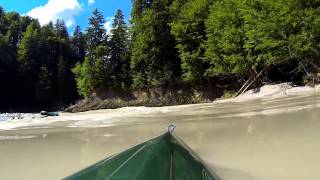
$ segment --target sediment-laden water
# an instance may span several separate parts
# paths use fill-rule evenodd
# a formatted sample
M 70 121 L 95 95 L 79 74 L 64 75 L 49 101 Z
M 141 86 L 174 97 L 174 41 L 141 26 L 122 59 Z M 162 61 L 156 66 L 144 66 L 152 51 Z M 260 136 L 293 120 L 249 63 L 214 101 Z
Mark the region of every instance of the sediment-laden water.
M 106 157 L 149 139 L 164 132 L 169 124 L 174 123 L 178 126 L 174 132 L 188 144 L 221 179 L 230 180 L 284 180 L 319 179 L 320 155 L 320 97 L 318 92 L 273 98 L 272 97 L 253 100 L 239 101 L 224 101 L 208 104 L 189 105 L 155 108 L 135 107 L 112 110 L 103 110 L 72 114 L 63 114 L 58 117 L 13 119 L 0 121 L 0 179 L 11 180 L 21 179 L 26 180 L 53 180 L 60 179 Z

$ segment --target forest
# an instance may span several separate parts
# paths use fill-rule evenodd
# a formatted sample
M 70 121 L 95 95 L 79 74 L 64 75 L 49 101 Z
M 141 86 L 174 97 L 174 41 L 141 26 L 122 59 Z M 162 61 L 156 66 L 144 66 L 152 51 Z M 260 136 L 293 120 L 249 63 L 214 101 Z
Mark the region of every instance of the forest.
M 60 109 L 76 102 L 97 92 L 113 92 L 113 94 L 129 94 L 139 91 L 148 91 L 159 88 L 175 90 L 176 87 L 194 88 L 198 86 L 210 87 L 214 86 L 224 92 L 229 91 L 237 92 L 244 89 L 243 85 L 258 86 L 269 83 L 289 81 L 299 84 L 314 84 L 318 82 L 320 77 L 320 0 L 279 0 L 275 1 L 265 0 L 133 0 L 131 17 L 124 17 L 121 10 L 117 11 L 114 18 L 111 31 L 107 32 L 104 28 L 105 19 L 102 13 L 97 9 L 92 12 L 92 16 L 88 20 L 88 26 L 85 30 L 77 26 L 72 34 L 69 34 L 63 19 L 41 26 L 37 20 L 14 12 L 6 12 L 0 6 L 0 111 L 28 111 L 46 108 Z

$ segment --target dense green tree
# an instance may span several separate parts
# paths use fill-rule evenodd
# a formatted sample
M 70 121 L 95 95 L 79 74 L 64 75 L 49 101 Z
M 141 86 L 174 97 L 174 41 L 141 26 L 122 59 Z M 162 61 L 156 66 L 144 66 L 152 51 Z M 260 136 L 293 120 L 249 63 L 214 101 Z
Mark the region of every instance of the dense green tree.
M 170 32 L 170 28 L 168 24 L 171 18 L 170 19 L 169 7 L 172 1 L 166 0 L 155 0 L 153 1 L 145 1 L 146 7 L 142 4 L 135 4 L 137 3 L 141 3 L 141 1 L 134 1 L 132 18 L 133 26 L 133 43 L 131 65 L 133 76 L 133 86 L 136 88 L 143 88 L 154 87 L 163 85 L 167 85 L 176 81 L 176 77 L 179 77 L 180 73 L 180 64 L 175 47 L 175 41 Z
M 34 73 L 37 72 L 32 70 L 34 69 L 39 69 L 41 65 L 40 66 L 39 59 L 39 53 L 41 52 L 38 52 L 40 36 L 39 37 L 40 29 L 40 25 L 35 22 L 33 22 L 27 27 L 26 32 L 23 33 L 23 37 L 19 45 L 19 47 L 18 54 L 20 63 L 31 72 L 33 71 Z M 34 75 L 32 77 L 36 77 L 39 75 Z
M 89 20 L 89 25 L 85 32 L 81 32 L 80 26 L 76 27 L 73 35 L 69 38 L 68 29 L 63 20 L 57 20 L 55 24 L 51 22 L 41 27 L 38 20 L 12 12 L 7 13 L 0 6 L 0 109 L 12 105 L 22 105 L 26 107 L 47 107 L 57 104 L 69 104 L 78 98 L 76 85 L 81 96 L 88 96 L 92 93 L 111 90 L 116 92 L 169 86 L 187 82 L 201 82 L 222 76 L 234 75 L 240 79 L 255 78 L 259 72 L 265 72 L 264 77 L 268 77 L 268 71 L 271 69 L 279 79 L 283 78 L 280 71 L 289 67 L 288 74 L 297 74 L 301 77 L 305 76 L 307 80 L 315 80 L 318 76 L 320 64 L 319 58 L 320 50 L 320 4 L 318 0 L 280 0 L 276 1 L 262 0 L 133 0 L 131 24 L 128 28 L 122 13 L 119 9 L 115 16 L 111 31 L 108 35 L 104 27 L 105 21 L 102 13 L 95 9 Z
M 38 21 L 27 16 L 22 17 L 17 13 L 13 12 L 7 13 L 0 7 L 0 82 L 1 80 L 0 95 L 1 100 L 0 107 L 10 108 L 10 106 L 20 105 L 31 108 L 39 106 L 44 107 L 49 107 L 59 101 L 59 103 L 69 103 L 78 98 L 74 77 L 71 70 L 76 60 L 75 56 L 76 52 L 73 51 L 71 42 L 69 40 L 69 36 L 64 22 L 60 19 L 54 26 L 51 22 L 44 26 L 40 26 Z
M 125 20 L 121 10 L 117 10 L 112 26 L 111 32 L 110 39 L 108 43 L 110 53 L 109 54 L 109 58 L 107 62 L 107 71 L 109 71 L 108 80 L 109 87 L 116 90 L 127 90 L 131 87 L 130 66 L 130 52 L 128 32 L 128 28 L 125 22 Z
M 77 63 L 76 67 L 72 70 L 75 75 L 76 79 L 78 88 L 80 95 L 87 96 L 95 90 L 102 88 L 106 88 L 106 82 L 108 75 L 106 70 L 107 68 L 108 56 L 109 50 L 108 52 L 106 31 L 104 27 L 105 20 L 102 13 L 95 9 L 92 15 L 89 19 L 89 26 L 86 31 L 87 32 L 86 37 L 87 41 L 88 53 L 83 63 Z
M 13 88 L 16 84 L 14 80 L 15 80 L 15 76 L 17 65 L 16 57 L 16 53 L 10 44 L 8 36 L 3 36 L 0 32 L 0 85 L 0 100 L 1 98 L 0 107 L 5 106 L 12 103 L 12 98 L 15 94 L 14 95 L 15 90 Z
M 200 80 L 206 76 L 205 73 L 209 67 L 208 63 L 204 57 L 204 53 L 206 48 L 206 34 L 205 21 L 207 18 L 209 11 L 209 6 L 212 4 L 213 0 L 188 0 L 190 1 L 175 0 L 170 8 L 170 12 L 174 18 L 173 22 L 170 23 L 171 29 L 172 34 L 174 35 L 177 42 L 177 47 L 179 50 L 179 56 L 181 59 L 181 67 L 183 72 L 182 76 L 184 80 L 189 81 L 196 80 Z
M 213 75 L 227 73 L 245 73 L 251 68 L 247 61 L 247 53 L 244 49 L 244 41 L 246 40 L 244 27 L 245 23 L 243 18 L 244 14 L 243 15 L 241 7 L 242 2 L 238 0 L 222 0 L 214 3 L 211 8 L 211 12 L 208 19 L 207 24 L 207 28 L 208 46 L 206 54 L 207 58 L 211 61 L 212 68 L 210 69 L 209 73 Z
M 11 97 L 15 95 L 15 90 L 13 87 L 17 86 L 15 81 L 17 66 L 18 65 L 17 60 L 17 51 L 16 46 L 18 41 L 19 35 L 19 20 L 20 16 L 16 13 L 6 13 L 1 6 L 0 9 L 0 83 L 1 81 L 0 88 L 0 98 L 2 102 L 0 106 L 8 104 L 12 104 L 12 99 Z
M 76 80 L 77 88 L 80 95 L 85 97 L 89 95 L 92 92 L 93 88 L 89 78 L 89 73 L 90 73 L 89 69 L 90 67 L 89 60 L 86 58 L 83 63 L 78 62 L 74 68 L 72 70 L 73 74 L 74 73 Z
M 48 107 L 58 101 L 62 103 L 69 103 L 73 101 L 77 98 L 76 85 L 71 69 L 74 64 L 73 60 L 74 56 L 69 39 L 67 29 L 63 21 L 58 21 L 54 26 L 51 22 L 41 27 L 36 23 L 31 23 L 24 34 L 18 50 L 20 64 L 20 78 L 19 78 L 26 90 L 21 95 L 35 100 L 35 105 L 38 103 L 43 106 L 44 104 L 39 98 L 43 97 L 47 92 L 42 89 L 50 89 L 50 93 L 51 98 L 46 104 Z M 44 83 L 47 88 L 42 88 Z M 50 78 L 45 81 L 44 78 Z M 46 84 L 46 82 L 51 82 Z
M 6 19 L 7 27 L 7 31 L 6 33 L 9 39 L 10 43 L 13 46 L 11 47 L 16 47 L 19 40 L 20 40 L 21 28 L 21 23 L 20 21 L 21 19 L 19 14 L 14 12 L 9 12 L 11 13 L 7 13 L 5 17 Z
M 39 36 L 40 26 L 37 22 L 33 22 L 27 27 L 26 32 L 23 33 L 23 37 L 19 45 L 18 53 L 18 57 L 20 65 L 19 70 L 19 76 L 18 80 L 20 85 L 24 88 L 24 91 L 20 91 L 19 96 L 24 100 L 31 103 L 35 101 L 36 97 L 36 93 L 35 89 L 37 85 L 41 63 L 39 48 L 39 42 L 40 38 Z
M 83 63 L 77 63 L 77 65 L 73 69 L 73 73 L 75 74 L 78 91 L 81 96 L 88 96 L 96 90 L 100 88 L 105 80 L 104 65 L 102 61 L 98 59 L 92 58 L 91 56 L 87 56 L 89 57 L 86 57 Z
M 3 34 L 5 30 L 5 11 L 0 5 L 0 34 Z
M 51 79 L 52 74 L 48 71 L 48 68 L 44 65 L 40 67 L 39 73 L 38 82 L 36 86 L 36 94 L 35 92 L 37 103 L 41 104 L 39 105 L 47 106 L 52 103 L 52 102 L 54 98 L 54 93 L 52 89 L 52 83 Z
M 106 41 L 106 29 L 105 31 L 104 26 L 105 20 L 103 14 L 96 9 L 95 9 L 92 14 L 92 15 L 89 19 L 89 26 L 86 31 L 88 33 L 86 34 L 87 40 L 87 44 L 89 55 L 95 55 L 96 48 L 101 45 L 105 45 Z
M 282 5 L 287 8 L 282 8 L 288 15 L 284 17 L 283 15 L 280 19 L 286 23 L 282 23 L 282 28 L 286 28 L 286 39 L 288 40 L 288 44 L 287 51 L 290 55 L 291 59 L 297 59 L 303 62 L 303 64 L 313 63 L 317 63 L 319 67 L 319 53 L 320 49 L 319 45 L 320 39 L 320 2 L 316 0 L 317 1 L 305 0 L 301 1 L 295 0 L 288 1 L 284 1 Z
M 86 43 L 84 34 L 81 31 L 80 26 L 76 26 L 76 27 L 71 40 L 72 44 L 72 48 L 74 53 L 75 53 L 76 62 L 83 62 L 86 54 Z
M 286 36 L 291 34 L 288 30 L 287 24 L 291 18 L 288 11 L 287 6 L 283 3 L 284 1 L 271 2 L 264 0 L 255 1 L 244 1 L 241 5 L 242 12 L 243 16 L 244 27 L 243 28 L 244 36 L 243 40 L 244 44 L 242 48 L 243 53 L 241 53 L 246 55 L 245 60 L 246 66 L 242 67 L 242 72 L 248 71 L 246 72 L 252 75 L 251 76 L 256 74 L 256 71 L 267 70 L 269 65 L 280 63 L 289 59 L 290 53 L 288 50 L 289 43 Z
M 53 78 L 56 74 L 57 70 L 58 59 L 60 54 L 60 44 L 59 39 L 56 33 L 55 28 L 52 22 L 51 22 L 42 27 L 39 34 L 39 46 L 38 48 L 40 53 L 39 55 L 41 58 L 39 62 L 42 64 L 46 64 L 49 72 L 53 74 Z
M 74 77 L 70 69 L 71 69 L 68 63 L 65 61 L 63 56 L 60 56 L 58 66 L 58 72 L 57 76 L 58 82 L 58 92 L 59 100 L 64 103 L 70 103 L 76 100 L 76 98 L 78 98 L 77 90 Z
M 67 41 L 69 40 L 69 36 L 68 33 L 67 28 L 64 21 L 59 19 L 58 19 L 55 24 L 55 30 L 58 38 L 63 39 Z
M 64 103 L 70 103 L 77 99 L 78 98 L 75 79 L 71 70 L 77 61 L 77 52 L 73 51 L 73 47 L 70 42 L 68 33 L 67 28 L 63 20 L 57 20 L 56 24 L 55 25 L 55 33 L 58 40 L 59 45 L 57 50 L 58 54 L 57 55 L 59 56 L 56 61 L 58 63 L 54 66 L 57 68 L 57 76 L 54 78 L 58 79 L 54 82 L 57 82 L 56 87 L 57 85 L 57 94 L 59 98 L 60 101 Z
M 141 16 L 144 10 L 147 10 L 145 9 L 150 8 L 151 4 L 152 4 L 153 0 L 134 0 L 133 3 L 132 11 L 131 15 L 133 19 L 139 19 Z
M 0 56 L 1 61 L 5 64 L 5 69 L 6 75 L 1 77 L 5 78 L 2 81 L 5 87 L 3 88 L 8 90 L 8 93 L 5 93 L 7 97 L 11 97 L 8 95 L 13 95 L 16 91 L 12 88 L 18 85 L 15 81 L 16 77 L 18 64 L 17 57 L 17 45 L 21 38 L 22 29 L 21 24 L 21 18 L 19 14 L 14 12 L 10 12 L 2 15 L 3 17 L 3 31 L 2 40 L 1 47 L 2 45 Z
M 311 66 L 316 67 L 315 62 L 318 57 L 319 47 L 316 45 L 319 40 L 318 30 L 319 24 L 319 11 L 316 3 L 307 1 L 303 3 L 299 1 L 281 1 L 271 2 L 266 0 L 244 1 L 235 0 L 227 1 L 222 0 L 212 4 L 210 16 L 207 21 L 207 44 L 206 57 L 211 63 L 211 67 L 208 73 L 212 75 L 217 75 L 227 73 L 235 73 L 241 75 L 256 76 L 257 72 L 263 70 L 267 71 L 270 65 L 282 63 L 296 63 L 303 67 L 307 66 L 308 62 L 312 64 Z

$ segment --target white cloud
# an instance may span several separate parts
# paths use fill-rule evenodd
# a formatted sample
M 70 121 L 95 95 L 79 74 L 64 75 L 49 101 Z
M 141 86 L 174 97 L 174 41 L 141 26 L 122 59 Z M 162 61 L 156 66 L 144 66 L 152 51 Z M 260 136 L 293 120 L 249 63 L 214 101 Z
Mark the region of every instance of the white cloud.
M 106 21 L 104 25 L 104 27 L 107 31 L 107 33 L 110 33 L 111 28 L 112 30 L 112 25 L 114 17 L 106 17 L 106 19 L 105 17 Z
M 67 27 L 70 27 L 74 25 L 74 22 L 71 20 L 67 20 L 69 21 L 65 22 Z
M 90 5 L 95 3 L 95 0 L 88 0 L 88 4 Z
M 41 25 L 47 24 L 51 21 L 55 22 L 58 19 L 63 19 L 66 23 L 67 27 L 69 27 L 75 25 L 75 23 L 74 16 L 75 16 L 82 10 L 82 6 L 79 4 L 78 0 L 48 0 L 48 3 L 43 6 L 40 6 L 33 9 L 26 14 L 29 16 L 38 19 Z

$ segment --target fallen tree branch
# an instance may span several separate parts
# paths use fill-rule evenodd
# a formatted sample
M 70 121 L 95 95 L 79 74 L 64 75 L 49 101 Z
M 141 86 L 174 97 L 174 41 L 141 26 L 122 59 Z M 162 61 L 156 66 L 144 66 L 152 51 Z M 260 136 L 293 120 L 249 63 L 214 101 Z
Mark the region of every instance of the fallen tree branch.
M 247 85 L 249 83 L 251 79 L 251 76 L 240 89 L 237 93 L 236 96 L 238 96 Z
M 247 83 L 244 84 L 244 85 L 239 91 L 236 96 L 238 96 L 242 94 L 250 87 L 251 87 L 252 84 L 261 76 L 264 71 L 265 70 L 261 70 L 259 74 L 251 81 L 252 82 L 247 85 Z M 251 78 L 247 81 L 248 83 Z

